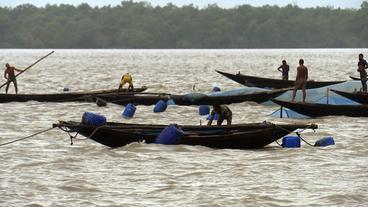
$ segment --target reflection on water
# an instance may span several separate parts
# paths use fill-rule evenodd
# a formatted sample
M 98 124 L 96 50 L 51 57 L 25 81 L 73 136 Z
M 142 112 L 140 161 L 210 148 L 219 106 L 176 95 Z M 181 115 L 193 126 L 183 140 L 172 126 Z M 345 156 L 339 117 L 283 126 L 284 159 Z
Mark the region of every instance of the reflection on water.
M 312 143 L 323 136 L 333 136 L 337 145 L 325 148 L 313 148 L 305 144 L 299 149 L 282 149 L 275 143 L 261 150 L 218 150 L 197 146 L 167 146 L 133 143 L 122 148 L 112 150 L 90 140 L 75 140 L 71 146 L 68 135 L 56 129 L 25 140 L 1 147 L 0 166 L 0 206 L 38 205 L 43 206 L 184 206 L 282 206 L 354 206 L 368 204 L 367 167 L 367 118 L 331 117 L 308 120 L 319 125 L 318 133 L 308 132 L 302 136 Z M 302 57 L 310 71 L 309 78 L 317 80 L 347 80 L 349 75 L 356 75 L 357 54 L 368 51 L 359 49 L 311 50 L 286 50 L 59 50 L 20 76 L 18 80 L 20 93 L 46 93 L 59 92 L 67 85 L 71 91 L 112 88 L 117 87 L 122 74 L 126 72 L 133 74 L 135 86 L 147 85 L 150 92 L 167 92 L 179 94 L 191 92 L 194 83 L 198 92 L 209 92 L 215 83 L 224 90 L 242 86 L 217 74 L 215 70 L 277 78 L 281 76 L 276 69 L 285 58 L 291 67 L 290 77 L 294 77 L 298 61 Z M 186 107 L 170 106 L 165 113 L 152 113 L 153 106 L 138 106 L 134 119 L 126 120 L 121 117 L 123 107 L 111 104 L 102 108 L 90 103 L 49 103 L 27 102 L 1 104 L 0 139 L 2 143 L 26 136 L 48 128 L 59 120 L 80 120 L 83 112 L 90 111 L 105 115 L 109 121 L 122 121 L 136 123 L 161 123 L 198 124 L 206 119 L 198 115 L 198 107 Z M 282 120 L 268 116 L 277 106 L 252 103 L 231 104 L 234 123 L 271 121 L 288 123 L 301 120 Z M 50 51 L 47 50 L 0 50 L 0 59 L 2 63 L 8 62 L 19 68 L 24 68 Z

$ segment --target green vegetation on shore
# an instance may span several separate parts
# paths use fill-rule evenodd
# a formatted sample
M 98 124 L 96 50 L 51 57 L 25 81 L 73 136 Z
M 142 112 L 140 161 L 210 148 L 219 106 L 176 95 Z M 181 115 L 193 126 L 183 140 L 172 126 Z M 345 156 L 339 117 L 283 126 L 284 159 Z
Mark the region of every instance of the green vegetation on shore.
M 122 1 L 120 6 L 91 7 L 87 4 L 82 4 L 76 7 L 69 5 L 49 5 L 39 8 L 29 4 L 25 4 L 14 8 L 8 8 L 0 7 L 0 48 L 368 48 L 368 2 L 363 2 L 360 9 L 338 9 L 322 7 L 302 9 L 296 6 L 289 5 L 285 7 L 271 6 L 255 7 L 244 5 L 230 9 L 226 9 L 213 5 L 200 9 L 191 5 L 180 7 L 170 4 L 163 7 L 154 7 L 145 2 Z

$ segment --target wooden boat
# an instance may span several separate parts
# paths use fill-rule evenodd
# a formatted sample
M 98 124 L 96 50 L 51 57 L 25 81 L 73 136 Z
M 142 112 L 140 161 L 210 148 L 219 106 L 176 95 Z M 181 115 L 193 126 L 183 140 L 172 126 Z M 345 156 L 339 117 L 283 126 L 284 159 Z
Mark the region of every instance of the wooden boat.
M 181 125 L 177 126 L 184 130 L 184 134 L 181 138 L 178 144 L 193 145 L 197 145 L 215 148 L 244 149 L 261 148 L 281 138 L 297 129 L 304 129 L 309 128 L 316 129 L 318 125 L 312 124 L 283 124 L 261 123 L 253 123 L 251 124 L 237 124 L 229 126 L 207 126 Z M 162 125 L 125 124 L 115 123 L 108 123 L 102 126 L 96 126 L 86 125 L 76 122 L 62 122 L 52 125 L 68 132 L 76 132 L 99 143 L 112 148 L 120 147 L 133 142 L 137 142 L 154 143 L 157 137 L 166 126 Z
M 345 92 L 332 89 L 330 89 L 331 91 L 356 102 L 362 104 L 368 104 L 368 95 L 367 93 L 359 92 Z
M 277 104 L 283 107 L 285 107 L 301 114 L 306 115 L 311 117 L 330 116 L 340 116 L 361 117 L 368 117 L 368 105 L 334 105 L 330 104 L 308 103 L 298 103 L 286 101 L 277 100 L 273 99 L 272 101 Z
M 241 84 L 249 87 L 270 88 L 276 89 L 287 88 L 293 87 L 295 81 L 289 80 L 274 79 L 252 76 L 244 75 L 239 73 L 234 75 L 235 74 L 231 74 L 224 72 L 216 70 L 217 72 L 226 77 Z M 345 81 L 313 81 L 311 80 L 307 82 L 307 89 L 317 88 L 344 82 Z
M 353 80 L 361 80 L 360 77 L 350 76 L 349 77 Z
M 247 94 L 237 95 L 209 95 L 197 93 L 184 95 L 158 94 L 143 94 L 145 93 L 137 94 L 133 94 L 127 95 L 119 99 L 112 97 L 106 96 L 105 95 L 106 99 L 101 96 L 102 99 L 116 104 L 123 105 L 130 103 L 137 105 L 152 105 L 156 104 L 160 100 L 165 100 L 163 101 L 173 100 L 176 105 L 207 105 L 226 104 L 239 103 L 247 101 L 251 101 L 259 103 L 265 102 L 280 95 L 289 89 L 278 89 L 276 90 L 255 92 Z
M 141 92 L 147 89 L 145 86 L 140 88 L 136 88 L 132 91 L 127 91 L 129 90 L 125 89 L 117 90 L 119 89 L 99 90 L 90 91 L 72 92 L 55 93 L 45 94 L 0 94 L 0 103 L 15 102 L 37 101 L 40 102 L 71 102 L 78 101 L 95 102 L 97 97 L 101 96 L 102 97 L 116 97 L 123 94 L 132 94 Z

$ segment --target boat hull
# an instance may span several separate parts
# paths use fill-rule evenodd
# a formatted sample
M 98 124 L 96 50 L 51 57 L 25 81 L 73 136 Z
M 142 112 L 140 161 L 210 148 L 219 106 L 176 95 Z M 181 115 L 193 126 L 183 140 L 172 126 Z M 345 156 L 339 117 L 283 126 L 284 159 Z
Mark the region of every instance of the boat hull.
M 254 124 L 245 124 L 226 126 L 194 126 L 186 125 L 178 126 L 184 131 L 184 135 L 180 140 L 178 144 L 191 145 L 199 145 L 213 148 L 242 149 L 246 149 L 261 148 L 279 139 L 297 129 L 302 128 L 317 128 L 317 125 L 311 124 L 312 125 L 294 124 L 277 125 L 269 123 L 258 123 Z M 105 126 L 98 127 L 94 126 L 80 124 L 76 122 L 62 122 L 53 125 L 60 128 L 78 132 L 80 134 L 106 146 L 113 148 L 120 147 L 135 142 L 154 143 L 158 135 L 167 126 L 163 125 L 148 125 L 126 124 L 119 124 L 109 123 Z
M 359 80 L 360 81 L 361 80 L 360 77 L 350 76 L 349 77 L 353 80 Z
M 366 93 L 358 92 L 352 93 L 340 91 L 332 89 L 329 89 L 332 91 L 344 97 L 352 100 L 358 103 L 363 104 L 368 104 L 368 94 Z
M 283 107 L 285 107 L 301 114 L 306 115 L 311 117 L 332 116 L 339 116 L 360 117 L 368 117 L 368 105 L 335 105 L 329 104 L 307 103 L 298 103 L 285 101 L 275 100 L 271 100 L 275 103 Z
M 250 87 L 268 88 L 277 89 L 294 87 L 294 83 L 295 81 L 288 80 L 274 79 L 251 76 L 240 74 L 232 74 L 220 71 L 216 71 L 226 77 L 243 85 Z M 341 83 L 345 81 L 308 81 L 306 87 L 307 89 L 318 88 L 326 86 Z
M 62 93 L 44 94 L 0 94 L 0 103 L 15 102 L 37 101 L 40 102 L 81 102 L 79 101 L 86 102 L 95 102 L 97 97 L 108 98 L 106 99 L 118 98 L 123 95 L 128 94 L 132 94 L 142 92 L 148 88 L 146 86 L 141 88 L 135 88 L 132 92 L 125 89 L 119 90 L 118 89 L 100 90 L 81 92 L 66 92 Z
M 160 100 L 165 100 L 163 101 L 173 100 L 176 105 L 183 105 L 187 106 L 192 105 L 214 105 L 229 104 L 245 102 L 249 101 L 252 102 L 261 103 L 265 102 L 282 94 L 289 89 L 280 89 L 278 90 L 265 91 L 250 93 L 251 94 L 235 95 L 214 96 L 210 96 L 203 94 L 198 97 L 193 97 L 186 95 L 178 95 L 160 94 L 154 95 L 138 94 L 134 94 L 130 95 L 118 100 L 107 101 L 117 104 L 122 105 L 126 105 L 130 103 L 137 105 L 152 105 L 156 104 Z M 103 97 L 100 98 L 104 99 Z

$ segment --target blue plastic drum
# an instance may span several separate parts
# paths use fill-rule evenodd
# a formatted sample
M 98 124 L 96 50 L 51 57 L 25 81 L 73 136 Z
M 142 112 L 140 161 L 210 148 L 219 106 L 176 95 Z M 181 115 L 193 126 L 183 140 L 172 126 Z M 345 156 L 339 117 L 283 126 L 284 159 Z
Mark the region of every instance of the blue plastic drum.
M 173 145 L 179 143 L 180 140 L 184 133 L 177 125 L 170 125 L 166 127 L 165 127 L 158 136 L 154 143 L 158 144 Z
M 102 115 L 97 114 L 89 112 L 84 112 L 84 113 L 82 117 L 82 124 L 88 125 L 99 126 L 106 124 L 106 117 Z
M 167 106 L 166 102 L 162 100 L 159 100 L 156 104 L 153 110 L 153 112 L 157 113 L 162 112 L 164 112 L 166 110 Z
M 206 115 L 210 113 L 210 107 L 207 105 L 200 105 L 199 108 L 199 115 Z
M 329 136 L 330 137 L 326 137 L 319 139 L 321 140 L 316 141 L 315 145 L 313 146 L 321 146 L 325 147 L 323 146 L 335 145 L 335 143 L 333 137 Z
M 132 118 L 134 116 L 136 109 L 135 105 L 130 103 L 128 103 L 125 108 L 122 115 L 125 118 Z
M 287 136 L 282 139 L 282 147 L 287 148 L 299 148 L 301 146 L 300 139 L 298 136 Z

